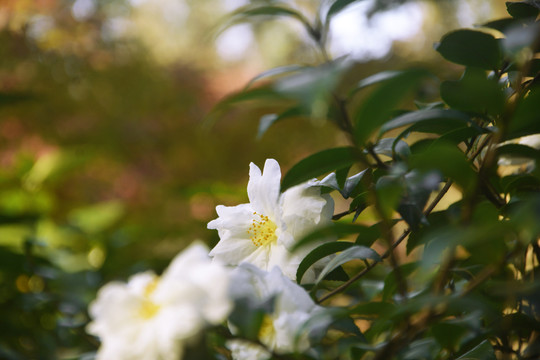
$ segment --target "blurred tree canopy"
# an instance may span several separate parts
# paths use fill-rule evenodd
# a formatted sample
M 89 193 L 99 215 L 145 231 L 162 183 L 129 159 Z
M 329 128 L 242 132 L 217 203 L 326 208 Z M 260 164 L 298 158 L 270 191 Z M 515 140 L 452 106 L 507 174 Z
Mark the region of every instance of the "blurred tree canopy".
M 209 130 L 203 120 L 212 121 L 211 107 L 225 94 L 243 87 L 253 75 L 264 69 L 293 62 L 303 64 L 317 62 L 315 52 L 294 27 L 282 26 L 281 20 L 251 25 L 258 47 L 248 58 L 253 62 L 224 62 L 214 46 L 214 35 L 226 12 L 237 3 L 212 0 L 111 0 L 7 0 L 0 7 L 0 357 L 11 359 L 78 358 L 95 347 L 93 339 L 84 334 L 83 328 L 87 321 L 86 306 L 102 283 L 149 267 L 162 268 L 176 252 L 197 237 L 212 243 L 218 239 L 206 231 L 206 223 L 214 217 L 214 205 L 239 203 L 245 197 L 243 185 L 249 161 L 259 162 L 268 156 L 279 158 L 285 167 L 313 152 L 342 143 L 346 140 L 330 125 L 301 116 L 296 122 L 284 121 L 268 130 L 268 135 L 255 140 L 259 118 L 268 109 L 249 105 L 219 114 L 224 117 Z M 457 74 L 456 68 L 439 62 L 432 52 L 432 44 L 465 15 L 473 19 L 505 9 L 488 1 L 462 1 L 456 2 L 431 2 L 424 5 L 426 13 L 421 32 L 425 37 L 411 54 L 409 43 L 394 43 L 392 52 L 384 58 L 357 63 L 350 78 L 363 77 L 389 67 L 423 63 L 436 73 Z M 371 5 L 372 16 L 407 2 L 379 0 Z M 294 4 L 314 16 L 315 6 L 309 1 L 299 1 Z

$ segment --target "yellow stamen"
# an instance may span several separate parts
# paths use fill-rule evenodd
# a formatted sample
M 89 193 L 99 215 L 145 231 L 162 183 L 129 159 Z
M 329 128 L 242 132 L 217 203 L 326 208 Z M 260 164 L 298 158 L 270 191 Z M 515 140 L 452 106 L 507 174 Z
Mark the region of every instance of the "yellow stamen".
M 156 315 L 160 308 L 160 306 L 154 303 L 150 297 L 155 290 L 159 282 L 159 277 L 156 276 L 151 282 L 147 284 L 144 290 L 143 294 L 144 298 L 141 305 L 140 312 L 140 316 L 144 318 L 144 319 L 148 319 Z
M 274 336 L 275 332 L 275 329 L 274 329 L 272 317 L 269 315 L 264 315 L 259 331 L 258 338 L 263 341 L 270 339 Z
M 252 214 L 255 215 L 253 219 L 250 227 L 247 232 L 250 238 L 254 245 L 258 246 L 267 245 L 273 242 L 277 239 L 275 232 L 277 228 L 276 224 L 266 216 L 255 212 Z

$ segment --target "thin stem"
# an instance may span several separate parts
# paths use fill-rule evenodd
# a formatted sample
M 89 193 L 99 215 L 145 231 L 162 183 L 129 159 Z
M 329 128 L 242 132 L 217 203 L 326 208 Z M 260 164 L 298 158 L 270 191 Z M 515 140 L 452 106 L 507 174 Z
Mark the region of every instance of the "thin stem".
M 383 169 L 387 169 L 388 168 L 387 164 L 384 163 L 373 149 L 373 146 L 369 146 L 365 148 L 372 157 L 373 157 L 379 167 Z

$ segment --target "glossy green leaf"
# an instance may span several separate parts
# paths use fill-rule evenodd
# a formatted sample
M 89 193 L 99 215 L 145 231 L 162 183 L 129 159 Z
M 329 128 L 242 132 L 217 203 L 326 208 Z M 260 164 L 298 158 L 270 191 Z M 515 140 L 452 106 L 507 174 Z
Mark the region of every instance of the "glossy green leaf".
M 457 123 L 461 128 L 465 123 L 478 128 L 481 133 L 483 131 L 476 125 L 467 114 L 456 110 L 448 109 L 427 109 L 425 110 L 419 110 L 406 113 L 395 118 L 389 121 L 382 126 L 380 130 L 379 136 L 391 130 L 404 126 L 424 122 L 429 122 L 433 124 L 425 124 L 436 128 L 439 121 L 444 128 L 445 132 L 449 124 Z
M 354 193 L 358 185 L 367 171 L 366 169 L 346 179 L 342 187 L 339 185 L 336 173 L 332 173 L 320 181 L 318 185 L 330 188 L 339 191 L 342 196 L 346 199 L 354 195 Z
M 403 178 L 405 185 L 405 193 L 400 202 L 397 211 L 409 226 L 409 227 L 415 231 L 417 230 L 420 224 L 428 225 L 428 223 L 423 212 L 431 193 L 438 188 L 441 181 L 440 176 L 435 172 L 433 172 L 422 174 L 413 171 L 406 174 Z
M 276 80 L 273 86 L 274 90 L 285 97 L 295 100 L 301 106 L 305 109 L 307 114 L 311 114 L 312 118 L 324 120 L 327 118 L 332 104 L 332 94 L 343 74 L 349 68 L 349 63 L 341 60 L 337 60 L 317 67 L 307 67 L 288 76 Z
M 379 140 L 375 145 L 373 149 L 375 153 L 402 160 L 406 159 L 411 154 L 410 149 L 407 143 L 402 140 L 393 138 L 385 138 Z
M 534 51 L 534 45 L 538 51 L 538 46 L 535 42 L 540 31 L 540 26 L 538 23 L 534 24 L 531 23 L 526 26 L 516 26 L 507 30 L 505 38 L 502 39 L 502 49 L 517 62 L 523 62 L 523 50 L 530 51 Z
M 226 25 L 221 27 L 224 29 L 230 26 L 230 25 L 245 21 L 251 18 L 263 16 L 274 17 L 290 17 L 299 20 L 310 33 L 312 29 L 309 21 L 298 11 L 285 5 L 251 5 L 251 4 L 240 8 L 233 13 L 226 21 Z
M 341 241 L 335 242 L 325 243 L 316 248 L 306 255 L 299 265 L 297 270 L 296 277 L 296 282 L 300 284 L 303 276 L 308 269 L 316 262 L 323 258 L 335 253 L 343 251 L 354 245 L 354 243 Z
M 294 245 L 291 251 L 293 251 L 313 242 L 319 241 L 322 239 L 340 239 L 346 236 L 354 234 L 360 234 L 370 231 L 368 227 L 360 225 L 342 223 L 340 222 L 335 222 L 323 227 L 315 230 L 297 241 Z
M 410 162 L 411 167 L 417 169 L 425 171 L 440 171 L 444 176 L 452 179 L 466 191 L 472 191 L 476 180 L 476 174 L 467 160 L 465 154 L 456 147 L 450 144 L 438 142 L 431 145 L 424 151 L 420 153 L 411 155 Z
M 220 110 L 226 107 L 240 102 L 258 100 L 274 100 L 285 99 L 285 97 L 269 87 L 260 87 L 258 88 L 253 88 L 248 90 L 235 93 L 226 97 L 218 103 L 213 111 Z
M 442 38 L 440 43 L 436 44 L 435 48 L 443 57 L 452 62 L 463 65 L 481 68 L 487 70 L 497 70 L 501 62 L 501 50 L 498 41 L 491 35 L 480 31 L 463 29 L 448 33 Z
M 245 90 L 247 90 L 256 82 L 263 79 L 271 78 L 277 76 L 297 72 L 309 67 L 302 65 L 289 65 L 287 66 L 283 66 L 271 69 L 259 74 L 250 80 L 245 87 Z
M 323 174 L 350 166 L 355 163 L 356 158 L 355 153 L 356 149 L 349 147 L 342 147 L 340 148 L 336 148 L 324 150 L 314 154 L 302 160 L 293 166 L 285 175 L 282 182 L 281 187 L 282 192 L 293 186 L 312 179 Z
M 512 17 L 520 19 L 526 18 L 530 18 L 535 19 L 540 12 L 540 3 L 533 1 L 517 1 L 513 2 L 506 2 L 506 7 L 508 12 Z
M 514 114 L 513 118 L 509 125 L 509 129 L 508 134 L 505 139 L 506 140 L 526 135 L 540 133 L 540 113 L 538 110 L 538 104 L 540 104 L 540 86 L 536 86 L 530 90 L 526 97 L 519 99 Z
M 257 138 L 260 139 L 273 124 L 284 119 L 294 117 L 305 115 L 305 113 L 301 107 L 295 106 L 286 110 L 280 114 L 268 114 L 264 115 L 260 118 L 259 123 L 257 134 Z
M 472 349 L 459 357 L 455 360 L 496 360 L 495 354 L 492 346 L 488 340 L 483 340 L 480 344 L 476 346 Z
M 380 257 L 373 249 L 363 246 L 355 245 L 350 247 L 334 257 L 333 259 L 328 262 L 319 275 L 316 280 L 316 284 L 320 283 L 325 277 L 329 273 L 338 267 L 352 260 L 365 260 L 370 259 L 376 261 L 381 261 Z
M 377 128 L 381 126 L 390 119 L 393 112 L 413 89 L 417 88 L 421 81 L 431 74 L 423 70 L 417 70 L 416 69 L 401 72 L 381 82 L 378 87 L 371 92 L 361 104 L 354 116 L 354 134 L 355 138 L 359 144 L 364 143 L 372 134 Z
M 354 95 L 358 91 L 362 89 L 371 85 L 386 81 L 401 75 L 403 71 L 393 71 L 389 70 L 387 71 L 383 71 L 367 77 L 359 81 L 354 88 L 350 91 L 349 96 Z
M 332 17 L 340 12 L 353 3 L 362 1 L 364 0 L 335 0 L 329 8 L 327 13 L 326 16 L 326 20 L 324 20 L 328 23 L 330 21 Z
M 505 18 L 501 19 L 490 21 L 481 25 L 483 27 L 494 29 L 504 33 L 510 28 L 514 27 L 516 24 L 516 20 L 512 18 Z
M 441 85 L 440 90 L 442 99 L 451 107 L 458 110 L 482 113 L 488 113 L 492 115 L 497 115 L 502 113 L 505 101 L 502 90 L 496 81 L 487 78 L 486 72 L 483 69 L 467 67 L 462 77 L 459 81 L 444 81 Z
M 386 219 L 390 219 L 395 211 L 396 211 L 401 198 L 404 191 L 405 190 L 400 178 L 392 176 L 383 176 L 377 180 L 376 187 L 377 201 L 380 209 Z
M 534 148 L 526 145 L 520 144 L 506 144 L 497 148 L 497 153 L 499 156 L 503 156 L 518 158 L 540 159 L 540 150 Z

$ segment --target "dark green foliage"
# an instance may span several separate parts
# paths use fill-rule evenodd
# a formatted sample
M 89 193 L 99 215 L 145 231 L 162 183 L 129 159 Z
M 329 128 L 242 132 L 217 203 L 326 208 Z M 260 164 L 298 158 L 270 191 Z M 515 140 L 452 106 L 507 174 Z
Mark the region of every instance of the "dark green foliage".
M 499 43 L 492 35 L 474 30 L 456 30 L 444 36 L 435 48 L 443 57 L 452 62 L 463 65 L 468 66 L 481 68 L 487 70 L 495 70 L 501 65 L 501 51 Z
M 366 329 L 363 336 L 355 337 L 341 329 L 341 336 L 327 337 L 314 358 L 375 359 L 531 359 L 538 355 L 540 267 L 540 210 L 538 196 L 540 189 L 540 117 L 538 42 L 538 17 L 540 6 L 536 0 L 506 3 L 510 18 L 489 22 L 483 26 L 501 31 L 505 35 L 501 40 L 486 32 L 467 29 L 451 31 L 434 48 L 448 61 L 465 66 L 459 80 L 440 79 L 440 99 L 416 101 L 416 111 L 411 105 L 411 98 L 432 76 L 425 70 L 383 71 L 350 83 L 354 84 L 344 89 L 338 80 L 325 81 L 324 66 L 305 72 L 309 78 L 304 91 L 299 87 L 286 96 L 309 109 L 318 101 L 314 96 L 298 97 L 320 83 L 326 83 L 328 119 L 345 133 L 352 146 L 325 150 L 306 157 L 291 168 L 282 181 L 282 191 L 306 180 L 332 172 L 317 184 L 323 193 L 335 191 L 336 196 L 348 199 L 349 210 L 335 215 L 336 224 L 324 227 L 298 241 L 296 248 L 331 238 L 344 240 L 356 235 L 356 241 L 333 241 L 322 243 L 303 259 L 297 273 L 297 282 L 317 262 L 325 258 L 328 263 L 313 285 L 305 285 L 322 304 L 336 305 Z M 328 22 L 352 1 L 331 2 L 326 18 Z M 348 274 L 344 278 L 327 276 L 335 268 Z M 269 125 L 283 116 L 271 115 L 265 121 Z M 289 78 L 296 79 L 306 70 L 301 69 Z M 351 167 L 363 170 L 350 177 Z M 393 229 L 402 223 L 402 230 Z

